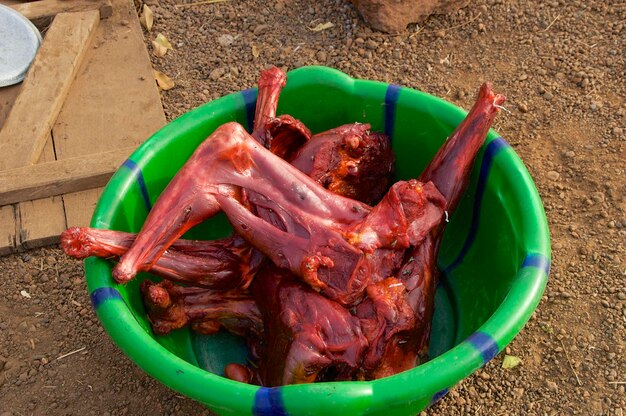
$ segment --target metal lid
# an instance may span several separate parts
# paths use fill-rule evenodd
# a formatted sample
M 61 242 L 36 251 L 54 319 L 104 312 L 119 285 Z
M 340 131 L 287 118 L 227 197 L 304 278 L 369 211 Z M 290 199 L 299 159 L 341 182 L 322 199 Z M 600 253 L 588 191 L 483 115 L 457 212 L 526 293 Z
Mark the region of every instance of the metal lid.
M 42 37 L 38 30 L 31 22 L 18 12 L 9 7 L 0 4 L 0 87 L 16 84 L 24 79 L 30 65 L 33 60 L 42 41 Z

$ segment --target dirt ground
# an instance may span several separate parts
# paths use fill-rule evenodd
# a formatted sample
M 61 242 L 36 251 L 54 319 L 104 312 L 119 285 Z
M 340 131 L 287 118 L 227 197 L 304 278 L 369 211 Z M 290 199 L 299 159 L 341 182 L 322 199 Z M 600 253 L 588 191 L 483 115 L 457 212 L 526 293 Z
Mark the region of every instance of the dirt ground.
M 168 119 L 219 96 L 253 86 L 261 68 L 271 63 L 289 69 L 304 65 L 321 64 L 335 67 L 355 77 L 391 82 L 425 91 L 469 109 L 479 83 L 490 79 L 498 91 L 508 96 L 507 112 L 500 113 L 496 128 L 526 163 L 544 201 L 553 240 L 552 272 L 545 296 L 531 320 L 506 350 L 522 359 L 521 365 L 511 370 L 501 369 L 502 357 L 495 358 L 486 367 L 458 385 L 424 415 L 623 415 L 626 411 L 626 194 L 625 129 L 626 121 L 626 8 L 623 1 L 526 1 L 478 0 L 455 14 L 434 17 L 398 36 L 371 32 L 347 0 L 232 1 L 176 8 L 177 0 L 149 0 L 155 15 L 155 28 L 146 34 L 147 44 L 161 31 L 175 47 L 162 58 L 153 57 L 154 66 L 173 78 L 177 87 L 161 94 Z M 81 263 L 65 257 L 58 248 L 51 247 L 0 258 L 0 415 L 192 415 L 209 414 L 202 406 L 175 393 L 147 376 L 122 354 L 103 331 L 88 301 Z M 318 32 L 309 29 L 327 21 L 334 27 Z

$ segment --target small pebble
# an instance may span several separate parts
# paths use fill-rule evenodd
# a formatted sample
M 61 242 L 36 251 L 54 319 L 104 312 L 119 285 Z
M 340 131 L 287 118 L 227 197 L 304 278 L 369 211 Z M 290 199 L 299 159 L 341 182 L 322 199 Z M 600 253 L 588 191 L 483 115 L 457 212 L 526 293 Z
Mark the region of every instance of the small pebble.
M 554 392 L 558 391 L 558 386 L 555 382 L 547 380 L 545 383 L 546 387 L 551 391 Z
M 265 24 L 261 24 L 256 27 L 253 32 L 254 36 L 260 36 L 266 33 L 270 27 L 270 26 Z
M 523 113 L 527 113 L 528 112 L 528 108 L 526 104 L 522 103 L 521 102 L 518 106 L 519 110 Z
M 217 39 L 218 44 L 224 47 L 227 46 L 231 45 L 234 41 L 234 37 L 232 35 L 226 34 L 222 34 L 224 35 L 220 35 Z
M 594 192 L 591 196 L 593 200 L 599 203 L 601 203 L 605 201 L 605 195 L 601 192 Z
M 547 174 L 547 178 L 553 181 L 557 181 L 560 177 L 560 175 L 558 172 L 554 171 L 549 171 Z
M 374 50 L 378 48 L 378 43 L 375 41 L 370 39 L 366 41 L 365 46 L 367 49 Z
M 220 79 L 224 74 L 225 73 L 225 69 L 221 67 L 217 67 L 219 68 L 216 68 L 210 72 L 209 77 L 211 80 L 216 81 Z

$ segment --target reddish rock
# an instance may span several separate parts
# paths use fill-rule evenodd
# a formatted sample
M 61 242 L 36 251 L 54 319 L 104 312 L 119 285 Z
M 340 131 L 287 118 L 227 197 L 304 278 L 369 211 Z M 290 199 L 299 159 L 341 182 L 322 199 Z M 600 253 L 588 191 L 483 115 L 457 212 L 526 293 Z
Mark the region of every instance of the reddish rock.
M 469 0 L 351 0 L 364 19 L 372 28 L 389 33 L 395 33 L 404 31 L 409 23 L 421 22 L 431 14 L 441 14 L 456 10 L 469 4 Z

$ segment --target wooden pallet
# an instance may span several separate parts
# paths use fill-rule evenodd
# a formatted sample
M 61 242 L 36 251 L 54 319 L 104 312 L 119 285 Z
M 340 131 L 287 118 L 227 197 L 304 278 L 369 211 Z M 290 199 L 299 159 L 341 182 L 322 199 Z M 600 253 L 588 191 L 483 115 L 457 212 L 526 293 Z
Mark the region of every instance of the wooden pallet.
M 123 0 L 41 0 L 10 5 L 32 20 L 54 16 L 42 45 L 23 83 L 17 86 L 0 88 L 0 255 L 57 242 L 60 232 L 70 226 L 87 226 L 103 185 L 134 148 L 165 124 L 165 117 L 138 19 L 131 2 Z M 4 4 L 14 3 L 10 0 L 0 0 Z

